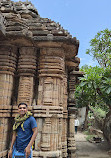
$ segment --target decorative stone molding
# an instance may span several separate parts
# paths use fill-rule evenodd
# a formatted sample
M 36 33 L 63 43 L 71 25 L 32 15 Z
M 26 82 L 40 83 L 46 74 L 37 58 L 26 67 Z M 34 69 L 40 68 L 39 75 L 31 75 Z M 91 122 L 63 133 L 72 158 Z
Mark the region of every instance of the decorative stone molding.
M 18 67 L 18 74 L 21 76 L 34 76 L 35 72 L 36 74 L 37 62 L 37 49 L 33 47 L 21 47 L 19 50 L 20 56 L 19 54 Z
M 5 20 L 3 16 L 3 15 L 0 14 L 0 33 L 1 37 L 5 35 Z
M 11 113 L 12 106 L 8 105 L 1 105 L 0 108 L 0 118 L 7 117 L 7 118 L 10 117 Z
M 38 158 L 43 157 L 44 158 L 51 157 L 62 158 L 61 154 L 62 156 L 61 151 L 55 151 L 51 152 L 53 151 L 48 152 L 47 150 L 47 152 L 43 151 L 45 152 L 39 151 L 41 152 L 36 151 L 38 152 L 34 151 L 33 153 L 33 157 Z
M 9 150 L 5 150 L 1 152 L 0 153 L 0 157 L 3 158 L 1 157 L 6 158 L 7 157 L 8 151 Z
M 63 118 L 63 108 L 59 106 L 51 106 L 37 105 L 38 106 L 33 106 L 33 109 L 34 117 L 39 118 Z
M 24 102 L 28 104 L 28 105 L 32 105 L 33 100 L 33 96 L 34 76 L 36 72 L 37 66 L 37 52 L 35 48 L 31 47 L 22 47 L 22 49 L 21 47 L 19 51 L 20 53 L 18 63 L 18 73 L 20 77 L 19 80 L 18 96 L 18 100 L 17 103 Z
M 13 86 L 13 77 L 16 70 L 16 64 L 17 58 L 16 49 L 17 51 L 16 47 L 15 47 L 8 45 L 0 45 L 0 105 L 10 105 L 11 101 Z

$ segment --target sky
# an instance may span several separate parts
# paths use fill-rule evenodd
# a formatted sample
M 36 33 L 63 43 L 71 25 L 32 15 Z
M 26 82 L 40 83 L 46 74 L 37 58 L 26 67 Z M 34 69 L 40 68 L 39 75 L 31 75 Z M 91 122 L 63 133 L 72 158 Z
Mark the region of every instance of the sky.
M 91 66 L 95 66 L 98 65 L 97 61 L 94 61 L 92 57 L 91 56 L 86 54 L 86 51 L 89 47 L 90 49 L 90 40 L 94 38 L 97 33 L 98 32 L 103 30 L 107 28 L 110 30 L 111 28 L 111 0 L 30 0 L 35 7 L 38 11 L 39 15 L 44 18 L 48 18 L 56 22 L 59 22 L 63 28 L 69 32 L 72 36 L 72 37 L 76 37 L 80 44 L 79 47 L 78 56 L 80 59 L 80 67 L 86 64 Z M 13 1 L 17 1 L 19 0 L 15 0 Z M 22 0 L 20 1 L 24 1 L 26 0 Z

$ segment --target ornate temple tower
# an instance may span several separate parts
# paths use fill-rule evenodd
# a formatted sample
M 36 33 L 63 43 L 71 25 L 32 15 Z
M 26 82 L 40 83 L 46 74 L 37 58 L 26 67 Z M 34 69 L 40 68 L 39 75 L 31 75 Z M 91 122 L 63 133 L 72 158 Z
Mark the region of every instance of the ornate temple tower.
M 28 104 L 29 108 L 33 113 L 38 125 L 38 135 L 36 139 L 34 148 L 33 157 L 38 158 L 66 158 L 66 157 L 70 158 L 75 155 L 75 144 L 74 133 L 75 103 L 74 95 L 75 87 L 79 78 L 76 78 L 82 74 L 79 71 L 79 58 L 76 57 L 78 53 L 79 42 L 74 38 L 65 30 L 61 26 L 60 24 L 54 22 L 47 18 L 41 18 L 37 11 L 34 7 L 30 2 L 15 2 L 8 0 L 1 0 L 0 9 L 0 130 L 0 157 L 6 157 L 7 153 L 10 143 L 10 135 L 12 128 L 13 119 L 17 112 L 17 103 L 24 102 Z

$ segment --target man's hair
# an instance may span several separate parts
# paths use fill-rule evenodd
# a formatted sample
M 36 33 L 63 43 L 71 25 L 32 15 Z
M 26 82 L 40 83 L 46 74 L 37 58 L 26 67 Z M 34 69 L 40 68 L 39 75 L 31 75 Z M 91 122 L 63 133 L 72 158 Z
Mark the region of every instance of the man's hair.
M 19 103 L 18 105 L 18 109 L 20 105 L 25 105 L 26 107 L 29 106 L 25 103 Z

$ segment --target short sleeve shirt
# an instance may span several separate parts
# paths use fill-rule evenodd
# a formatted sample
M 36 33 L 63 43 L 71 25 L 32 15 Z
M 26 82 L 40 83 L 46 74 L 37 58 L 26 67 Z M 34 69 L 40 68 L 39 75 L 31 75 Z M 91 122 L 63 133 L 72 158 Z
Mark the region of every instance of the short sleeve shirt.
M 24 152 L 25 149 L 29 143 L 33 134 L 33 133 L 32 129 L 38 126 L 37 125 L 35 118 L 33 116 L 29 116 L 31 117 L 27 118 L 23 125 L 24 131 L 23 130 L 21 127 L 21 125 L 17 128 L 16 133 L 17 131 L 16 144 L 15 142 L 16 150 L 20 152 Z
M 79 120 L 77 118 L 75 121 L 75 126 L 79 126 Z

